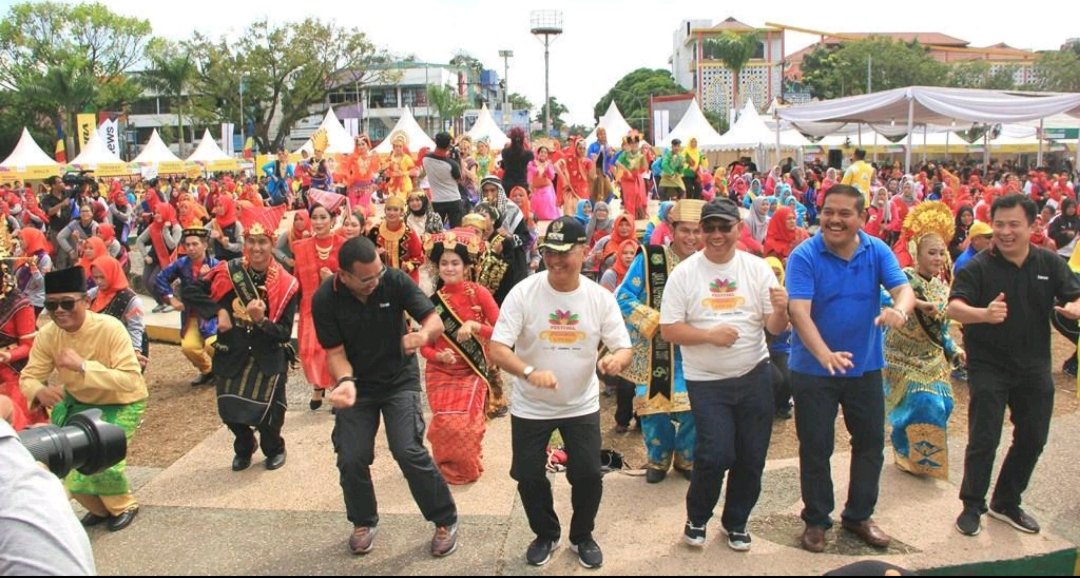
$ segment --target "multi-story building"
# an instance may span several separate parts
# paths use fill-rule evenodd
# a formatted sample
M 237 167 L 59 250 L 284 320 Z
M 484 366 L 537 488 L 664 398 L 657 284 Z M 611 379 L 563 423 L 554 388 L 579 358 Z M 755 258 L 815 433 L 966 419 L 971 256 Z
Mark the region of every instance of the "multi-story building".
M 768 27 L 756 28 L 731 18 L 714 25 L 708 20 L 684 20 L 673 34 L 673 51 L 670 62 L 675 80 L 686 89 L 695 93 L 699 102 L 704 109 L 718 112 L 727 116 L 730 110 L 740 108 L 747 99 L 752 99 L 758 109 L 764 110 L 781 91 L 782 67 L 784 60 L 784 38 L 782 29 Z M 759 38 L 757 50 L 739 74 L 738 103 L 733 100 L 733 73 L 717 55 L 714 42 L 725 33 L 745 34 L 757 31 Z

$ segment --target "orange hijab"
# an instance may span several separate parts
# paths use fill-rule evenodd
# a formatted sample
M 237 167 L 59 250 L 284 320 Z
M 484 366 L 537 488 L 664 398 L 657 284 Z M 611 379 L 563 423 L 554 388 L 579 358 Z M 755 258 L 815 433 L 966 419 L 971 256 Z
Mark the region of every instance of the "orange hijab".
M 88 247 L 94 251 L 94 260 L 102 256 L 108 256 L 109 254 L 106 246 L 104 240 L 96 236 L 86 239 L 83 249 L 84 256 Z M 85 257 L 81 257 L 79 262 L 87 277 L 89 278 L 91 274 L 91 270 L 92 260 Z
M 615 221 L 612 227 L 612 231 L 610 238 L 605 246 L 600 263 L 604 263 L 613 255 L 617 255 L 623 242 L 627 240 L 636 240 L 636 233 L 634 221 L 626 214 L 622 213 Z M 629 236 L 623 237 L 619 236 L 619 226 L 624 221 L 629 223 L 631 231 Z
M 97 269 L 105 278 L 104 284 L 97 287 L 97 293 L 90 307 L 93 312 L 100 312 L 108 306 L 119 292 L 129 288 L 128 280 L 119 262 L 108 254 L 94 259 L 91 266 Z
M 616 288 L 620 285 L 624 279 L 628 271 L 630 265 L 623 263 L 622 256 L 623 250 L 627 247 L 632 247 L 636 253 L 638 251 L 639 245 L 637 241 L 632 239 L 628 239 L 619 244 L 619 249 L 615 256 L 615 261 L 612 270 L 614 270 L 616 274 Z

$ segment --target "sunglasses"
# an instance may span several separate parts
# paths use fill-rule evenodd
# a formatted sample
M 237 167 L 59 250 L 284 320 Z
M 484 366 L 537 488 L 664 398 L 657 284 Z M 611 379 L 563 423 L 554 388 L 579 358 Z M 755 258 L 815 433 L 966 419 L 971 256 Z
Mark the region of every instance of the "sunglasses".
M 730 233 L 736 225 L 733 223 L 721 223 L 719 224 L 708 223 L 700 225 L 703 233 L 708 234 L 717 232 L 724 233 Z
M 80 300 L 72 299 L 66 299 L 62 300 L 46 300 L 44 304 L 45 309 L 51 312 L 55 312 L 58 308 L 62 308 L 65 311 L 72 311 Z

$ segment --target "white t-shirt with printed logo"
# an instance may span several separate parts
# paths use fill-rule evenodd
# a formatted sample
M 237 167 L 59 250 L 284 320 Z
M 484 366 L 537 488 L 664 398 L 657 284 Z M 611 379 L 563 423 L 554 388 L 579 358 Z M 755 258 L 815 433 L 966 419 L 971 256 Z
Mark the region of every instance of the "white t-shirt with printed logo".
M 737 329 L 739 337 L 731 347 L 723 348 L 710 344 L 682 346 L 683 368 L 686 379 L 693 381 L 709 381 L 734 378 L 744 375 L 769 356 L 765 336 L 765 324 L 772 311 L 769 289 L 780 285 L 769 265 L 763 259 L 738 250 L 733 259 L 723 265 L 710 262 L 701 251 L 682 262 L 674 269 L 665 286 L 659 323 L 666 325 L 682 322 L 699 329 L 709 329 L 721 324 L 731 325 Z
M 597 354 L 601 341 L 612 351 L 631 348 L 631 341 L 614 295 L 583 276 L 577 290 L 568 293 L 558 292 L 548 283 L 547 272 L 541 272 L 522 281 L 513 288 L 503 303 L 491 340 L 513 348 L 519 357 L 538 371 L 552 371 L 558 379 L 558 387 L 554 390 L 538 388 L 516 376 L 509 409 L 514 417 L 542 420 L 583 416 L 599 411 L 599 384 L 596 375 Z

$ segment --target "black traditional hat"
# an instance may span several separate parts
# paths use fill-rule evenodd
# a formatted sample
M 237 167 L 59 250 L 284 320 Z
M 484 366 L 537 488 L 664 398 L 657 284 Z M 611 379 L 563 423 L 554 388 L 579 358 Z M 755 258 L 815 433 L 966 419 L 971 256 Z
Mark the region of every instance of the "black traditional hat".
M 46 294 L 75 293 L 86 293 L 86 278 L 84 270 L 79 266 L 70 268 L 46 273 L 44 277 Z

